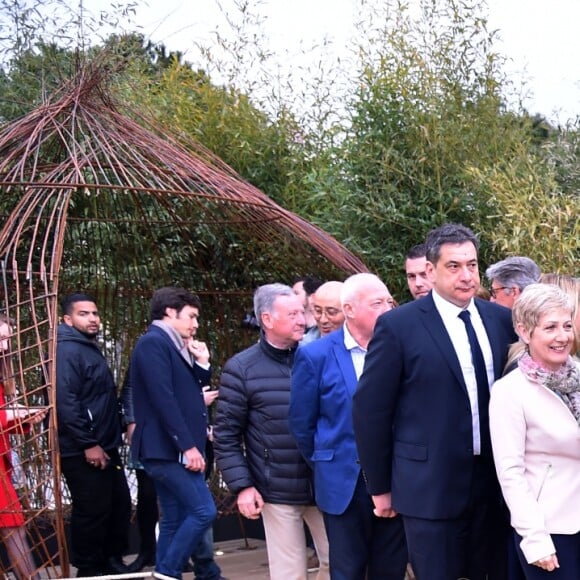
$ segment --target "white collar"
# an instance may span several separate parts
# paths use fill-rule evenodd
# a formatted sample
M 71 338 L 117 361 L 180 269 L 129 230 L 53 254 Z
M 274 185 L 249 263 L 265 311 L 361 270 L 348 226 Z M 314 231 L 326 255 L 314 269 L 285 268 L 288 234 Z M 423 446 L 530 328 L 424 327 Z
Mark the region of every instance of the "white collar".
M 360 349 L 361 351 L 366 352 L 367 350 L 358 344 L 348 329 L 346 322 L 343 324 L 344 336 L 344 343 L 346 350 L 350 351 L 356 348 Z
M 432 295 L 435 305 L 442 317 L 447 318 L 457 318 L 463 310 L 468 310 L 472 314 L 479 315 L 473 297 L 470 301 L 467 307 L 465 308 L 460 307 L 452 303 L 438 294 L 433 287 Z

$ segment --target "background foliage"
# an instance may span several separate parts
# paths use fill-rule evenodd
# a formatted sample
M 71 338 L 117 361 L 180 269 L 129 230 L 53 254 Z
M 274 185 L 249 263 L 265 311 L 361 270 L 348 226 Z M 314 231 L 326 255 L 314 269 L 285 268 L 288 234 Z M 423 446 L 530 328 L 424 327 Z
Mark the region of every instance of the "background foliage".
M 211 45 L 200 47 L 200 62 L 190 63 L 179 53 L 151 43 L 136 30 L 99 37 L 97 31 L 131 17 L 139 3 L 126 4 L 96 18 L 83 11 L 83 2 L 64 13 L 55 9 L 68 3 L 58 0 L 49 18 L 32 10 L 47 3 L 3 0 L 0 5 L 4 18 L 4 59 L 0 77 L 0 117 L 8 122 L 41 103 L 44 96 L 70 77 L 84 60 L 106 54 L 111 63 L 113 92 L 140 113 L 148 114 L 175 133 L 194 137 L 280 204 L 319 225 L 363 257 L 369 268 L 383 277 L 399 300 L 407 299 L 402 265 L 407 248 L 421 241 L 429 229 L 448 220 L 466 223 L 482 236 L 482 268 L 508 255 L 525 254 L 536 260 L 544 270 L 577 273 L 579 189 L 580 183 L 578 123 L 556 128 L 518 108 L 506 104 L 517 90 L 503 72 L 503 58 L 495 49 L 495 32 L 487 29 L 485 4 L 471 0 L 419 0 L 412 5 L 398 0 L 361 1 L 357 38 L 350 61 L 316 63 L 308 75 L 279 65 L 260 32 L 260 1 L 236 0 L 234 13 L 230 14 L 231 35 L 215 34 Z M 88 43 L 86 29 L 97 32 L 98 42 Z M 11 200 L 0 200 L 6 209 Z

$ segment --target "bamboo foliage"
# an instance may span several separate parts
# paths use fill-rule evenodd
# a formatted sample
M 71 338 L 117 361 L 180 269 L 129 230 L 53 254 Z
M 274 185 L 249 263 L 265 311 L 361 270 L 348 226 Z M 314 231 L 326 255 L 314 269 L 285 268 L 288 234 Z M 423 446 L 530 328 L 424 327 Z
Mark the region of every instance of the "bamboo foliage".
M 0 309 L 16 321 L 12 355 L 18 404 L 54 406 L 55 343 L 59 296 L 75 290 L 94 294 L 101 310 L 103 348 L 120 385 L 133 343 L 146 327 L 149 299 L 155 288 L 170 284 L 190 288 L 201 296 L 205 323 L 199 334 L 210 339 L 216 366 L 254 338 L 239 328 L 254 288 L 261 283 L 291 280 L 294 276 L 314 271 L 333 279 L 366 269 L 363 263 L 326 233 L 271 201 L 267 196 L 237 176 L 234 171 L 200 145 L 167 135 L 149 119 L 126 115 L 108 92 L 107 64 L 103 61 L 86 65 L 76 78 L 41 106 L 0 131 L 0 208 L 5 223 L 0 231 Z M 67 508 L 60 479 L 56 438 L 56 413 L 50 412 L 48 421 L 12 443 L 24 464 L 26 483 L 20 492 L 39 565 L 50 575 L 68 574 L 63 522 Z M 49 527 L 48 539 L 42 539 L 38 526 Z

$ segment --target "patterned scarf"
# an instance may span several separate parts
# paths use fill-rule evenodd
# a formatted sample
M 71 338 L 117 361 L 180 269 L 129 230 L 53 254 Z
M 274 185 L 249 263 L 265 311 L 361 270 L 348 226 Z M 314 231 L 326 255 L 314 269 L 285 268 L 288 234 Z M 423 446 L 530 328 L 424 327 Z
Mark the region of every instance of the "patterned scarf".
M 548 370 L 539 363 L 533 360 L 527 351 L 520 358 L 518 362 L 518 366 L 525 376 L 531 381 L 540 384 L 549 389 L 559 396 L 568 408 L 580 427 L 580 372 L 577 365 L 571 357 L 556 371 Z

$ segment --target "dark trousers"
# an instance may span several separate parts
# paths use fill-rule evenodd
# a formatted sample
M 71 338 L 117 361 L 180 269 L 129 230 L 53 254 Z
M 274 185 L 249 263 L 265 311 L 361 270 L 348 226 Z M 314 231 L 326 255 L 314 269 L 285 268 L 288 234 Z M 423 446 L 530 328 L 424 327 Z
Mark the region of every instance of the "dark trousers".
M 575 534 L 566 535 L 562 534 L 552 534 L 551 537 L 556 549 L 556 554 L 560 567 L 550 572 L 543 570 L 536 566 L 527 563 L 519 546 L 522 538 L 518 534 L 514 532 L 515 540 L 518 553 L 526 580 L 576 580 L 580 579 L 580 532 Z
M 507 566 L 508 571 L 507 576 L 507 580 L 526 580 L 525 577 L 520 559 L 520 552 L 519 547 L 516 543 L 514 536 L 515 533 L 512 528 L 510 536 L 510 541 L 508 543 Z
M 192 555 L 194 576 L 196 580 L 219 580 L 221 577 L 221 570 L 215 561 L 214 556 L 213 526 L 209 526 L 204 534 L 201 541 L 195 549 Z
M 323 512 L 324 521 L 329 543 L 330 572 L 332 580 L 360 580 L 366 578 L 370 580 L 404 580 L 407 561 L 407 552 L 404 531 L 401 517 L 391 518 L 379 518 L 374 516 L 372 500 L 366 489 L 362 476 L 360 476 L 351 501 L 343 514 L 335 515 Z
M 473 580 L 505 580 L 507 576 L 507 551 L 510 538 L 510 529 L 501 498 L 492 459 L 475 458 L 470 493 L 466 510 L 457 519 L 433 520 L 404 516 L 403 519 L 411 564 L 417 580 L 456 580 L 462 578 Z
M 139 553 L 154 558 L 156 550 L 156 535 L 155 531 L 159 516 L 157 497 L 154 482 L 147 474 L 144 469 L 135 469 L 138 486 L 137 493 L 137 502 L 136 511 L 137 521 L 140 537 L 140 546 Z
M 62 471 L 72 499 L 72 510 L 70 528 L 70 541 L 71 561 L 77 568 L 103 571 L 107 559 L 111 557 L 120 557 L 127 551 L 131 508 L 130 495 L 123 467 L 117 449 L 105 450 L 110 459 L 107 469 L 102 470 L 88 464 L 84 455 L 61 458 Z

